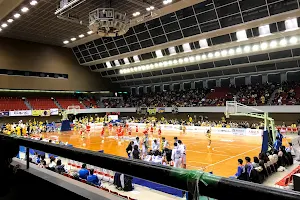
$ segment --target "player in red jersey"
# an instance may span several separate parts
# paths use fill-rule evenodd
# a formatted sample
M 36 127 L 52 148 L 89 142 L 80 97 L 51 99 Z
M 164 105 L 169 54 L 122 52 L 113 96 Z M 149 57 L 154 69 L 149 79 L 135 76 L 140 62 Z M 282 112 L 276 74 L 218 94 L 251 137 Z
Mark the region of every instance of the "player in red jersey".
M 161 136 L 161 128 L 159 127 L 158 131 L 158 135 Z
M 86 132 L 89 133 L 91 129 L 91 127 L 88 123 L 86 126 Z
M 101 137 L 104 137 L 105 130 L 105 126 L 103 126 L 101 132 Z
M 147 127 L 143 132 L 146 136 L 147 135 L 149 130 Z
M 136 126 L 136 133 L 138 133 L 138 126 Z
M 150 132 L 153 136 L 154 129 L 152 124 L 150 128 Z
M 131 136 L 132 132 L 132 128 L 130 126 L 128 129 L 128 135 Z

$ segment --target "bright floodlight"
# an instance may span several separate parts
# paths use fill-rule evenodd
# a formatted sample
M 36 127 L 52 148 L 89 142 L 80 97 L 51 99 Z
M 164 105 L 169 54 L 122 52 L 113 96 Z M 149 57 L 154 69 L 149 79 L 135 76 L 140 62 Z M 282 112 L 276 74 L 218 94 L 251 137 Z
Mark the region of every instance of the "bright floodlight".
M 281 47 L 282 46 L 286 46 L 287 45 L 287 41 L 284 37 L 283 39 L 281 39 L 279 43 Z
M 187 57 L 185 57 L 184 60 L 185 63 L 189 62 L 189 58 Z
M 289 39 L 289 43 L 294 44 L 296 44 L 298 42 L 298 38 L 294 36 Z
M 183 63 L 183 59 L 181 58 L 177 61 L 181 64 Z
M 214 55 L 216 56 L 214 57 L 220 57 L 220 55 L 221 55 L 219 51 L 216 51 Z
M 123 70 L 120 70 L 119 73 L 122 74 L 123 74 Z
M 159 67 L 162 67 L 163 66 L 163 62 L 159 62 Z
M 189 43 L 186 43 L 182 45 L 184 52 L 191 52 L 191 48 Z
M 91 35 L 93 32 L 94 31 L 88 31 L 87 34 Z
M 81 34 L 77 37 L 82 38 L 84 37 L 84 34 Z
M 194 56 L 190 56 L 189 59 L 190 62 L 194 62 L 195 61 L 195 57 Z
M 36 0 L 34 0 L 30 2 L 30 5 L 34 6 L 35 5 L 38 3 Z
M 157 58 L 159 58 L 163 57 L 162 51 L 161 50 L 157 50 L 155 51 Z
M 74 38 L 69 39 L 72 41 L 75 41 L 77 39 L 73 37 Z
M 277 42 L 278 41 L 274 40 L 270 42 L 270 46 L 271 48 L 275 48 L 277 46 Z
M 298 29 L 299 27 L 298 28 L 298 23 L 297 18 L 291 18 L 293 19 L 289 19 L 285 20 L 285 23 L 286 31 L 290 31 Z
M 168 65 L 172 65 L 173 63 L 170 59 L 168 62 Z
M 242 49 L 239 47 L 237 48 L 236 49 L 236 53 L 242 53 Z
M 266 50 L 268 47 L 268 43 L 266 42 L 264 42 L 260 44 L 260 46 L 262 50 Z
M 223 50 L 222 49 L 221 54 L 223 57 L 227 56 L 227 52 L 228 54 L 227 50 Z
M 203 54 L 202 57 L 203 60 L 206 60 L 207 58 L 206 54 Z
M 116 66 L 120 66 L 120 64 L 119 60 L 115 60 L 114 62 Z
M 128 64 L 130 64 L 129 59 L 127 58 L 122 59 L 124 60 L 125 65 Z
M 176 50 L 175 47 L 170 47 L 168 48 L 170 55 L 175 55 L 176 54 Z
M 212 53 L 208 53 L 208 57 L 211 58 L 213 58 L 213 54 Z
M 2 31 L 1 27 L 0 29 L 0 33 Z
M 241 30 L 236 32 L 237 40 L 240 41 L 247 40 L 247 38 L 248 40 L 247 35 L 245 30 Z
M 155 68 L 158 68 L 159 66 L 158 62 L 157 64 L 156 62 L 154 65 Z
M 234 49 L 229 49 L 228 53 L 231 55 L 234 55 L 235 53 Z
M 178 60 L 174 59 L 173 62 L 173 64 L 177 64 L 178 62 Z
M 110 62 L 108 60 L 106 63 L 107 68 L 112 68 L 112 66 Z
M 5 23 L 4 22 L 1 26 L 2 28 L 6 28 L 8 25 Z
M 203 49 L 204 48 L 208 48 L 208 44 L 206 39 L 201 39 L 199 42 L 201 48 Z
M 140 60 L 138 56 L 137 55 L 133 56 L 134 63 L 135 62 L 140 62 Z
M 14 14 L 14 18 L 16 18 L 16 19 L 20 17 L 21 15 L 19 13 L 15 13 L 17 14 Z
M 244 49 L 245 52 L 250 52 L 251 49 L 250 46 L 245 46 Z
M 259 49 L 259 45 L 256 44 L 252 46 L 252 50 L 254 51 L 258 51 Z
M 163 64 L 163 66 L 166 66 L 164 67 L 168 66 L 168 62 L 166 61 L 164 61 Z
M 259 27 L 259 36 L 263 36 L 270 35 L 270 28 L 268 24 L 267 25 L 263 25 Z
M 24 7 L 20 10 L 24 13 L 26 13 L 29 9 L 26 7 Z
M 11 23 L 15 20 L 11 19 L 8 19 L 7 22 L 9 23 Z
M 196 55 L 195 59 L 198 61 L 201 60 L 201 56 L 200 55 Z
M 67 41 L 63 41 L 64 44 L 68 44 L 70 42 L 66 40 Z

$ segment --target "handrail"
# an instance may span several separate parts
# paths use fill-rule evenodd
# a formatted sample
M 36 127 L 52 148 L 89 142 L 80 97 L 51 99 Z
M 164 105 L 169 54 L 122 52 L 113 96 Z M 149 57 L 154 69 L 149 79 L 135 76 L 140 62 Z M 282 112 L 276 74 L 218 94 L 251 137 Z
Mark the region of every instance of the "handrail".
M 9 135 L 0 134 L 0 145 L 6 145 L 3 143 L 10 143 L 35 149 L 54 154 L 67 158 L 104 168 L 154 182 L 183 190 L 189 192 L 189 196 L 191 195 L 195 200 L 199 194 L 218 199 L 238 199 L 245 197 L 248 199 L 255 199 L 259 196 L 259 199 L 265 199 L 280 200 L 284 199 L 289 200 L 300 200 L 300 193 L 293 191 L 282 190 L 277 188 L 273 188 L 249 182 L 242 181 L 234 179 L 224 178 L 220 177 L 201 171 L 180 169 L 161 165 L 151 164 L 147 162 L 139 160 L 132 160 L 117 156 L 70 147 L 24 138 L 7 136 Z M 1 154 L 6 152 L 0 152 Z

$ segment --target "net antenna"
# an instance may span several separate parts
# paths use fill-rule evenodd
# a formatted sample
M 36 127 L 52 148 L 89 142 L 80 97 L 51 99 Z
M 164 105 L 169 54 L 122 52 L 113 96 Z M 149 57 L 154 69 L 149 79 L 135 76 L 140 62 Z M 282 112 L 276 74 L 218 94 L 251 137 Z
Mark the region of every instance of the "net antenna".
M 226 110 L 224 114 L 225 114 L 226 118 L 230 118 L 230 116 L 244 116 L 256 118 L 264 120 L 264 130 L 272 130 L 272 138 L 275 143 L 276 133 L 275 125 L 274 120 L 274 119 L 268 116 L 268 112 L 266 112 L 257 108 L 249 106 L 239 103 L 236 101 L 227 101 L 226 104 Z

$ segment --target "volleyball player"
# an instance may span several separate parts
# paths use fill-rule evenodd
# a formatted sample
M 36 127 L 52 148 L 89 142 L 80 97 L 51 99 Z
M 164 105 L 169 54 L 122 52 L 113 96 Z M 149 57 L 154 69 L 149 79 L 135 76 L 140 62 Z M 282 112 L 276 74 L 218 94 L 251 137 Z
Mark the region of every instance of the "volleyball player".
M 171 159 L 172 159 L 174 163 L 174 167 L 176 168 L 180 168 L 181 166 L 181 160 L 182 162 L 181 157 L 181 151 L 178 147 L 178 143 L 175 142 L 174 145 L 174 149 L 173 147 L 172 154 Z
M 161 135 L 161 128 L 159 126 L 158 131 L 159 138 Z
M 179 148 L 181 151 L 181 156 L 182 162 L 181 160 L 182 164 L 181 162 L 182 165 L 182 168 L 186 169 L 186 147 L 182 142 L 181 140 L 178 140 Z
M 132 128 L 130 126 L 128 129 L 128 136 L 131 136 L 132 132 Z
M 138 132 L 138 126 L 136 124 L 136 136 Z
M 207 131 L 206 135 L 208 142 L 208 146 L 206 147 L 210 148 L 211 144 L 211 128 L 208 130 Z

